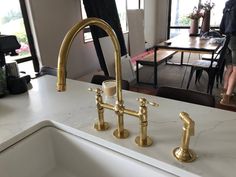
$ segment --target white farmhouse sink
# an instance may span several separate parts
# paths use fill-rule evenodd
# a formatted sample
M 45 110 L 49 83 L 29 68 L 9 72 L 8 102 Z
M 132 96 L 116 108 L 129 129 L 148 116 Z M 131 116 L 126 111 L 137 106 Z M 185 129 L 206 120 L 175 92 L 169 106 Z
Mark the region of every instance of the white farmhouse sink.
M 137 177 L 172 176 L 172 175 L 154 167 L 126 156 L 107 148 L 84 139 L 84 137 L 67 132 L 52 125 L 48 126 L 39 126 L 33 130 L 30 134 L 24 133 L 24 135 L 12 145 L 10 145 L 0 152 L 0 176 L 3 177 L 130 177 L 134 176 Z

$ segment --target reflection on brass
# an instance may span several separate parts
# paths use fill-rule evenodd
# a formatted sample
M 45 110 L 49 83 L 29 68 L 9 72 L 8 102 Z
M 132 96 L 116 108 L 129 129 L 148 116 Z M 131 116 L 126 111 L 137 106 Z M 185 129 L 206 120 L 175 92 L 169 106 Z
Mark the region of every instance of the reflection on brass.
M 128 137 L 129 135 L 129 134 L 128 130 L 124 129 L 123 131 L 119 132 L 119 128 L 117 128 L 113 133 L 114 136 L 119 139 L 124 139 Z
M 100 125 L 100 121 L 94 124 L 94 128 L 98 131 L 103 131 L 109 129 L 109 124 L 106 122 L 101 122 L 101 123 Z
M 183 129 L 183 133 L 180 147 L 178 147 L 173 150 L 173 154 L 176 159 L 182 162 L 190 162 L 194 161 L 197 157 L 194 151 L 190 149 L 189 148 L 190 136 L 194 136 L 194 130 L 195 122 L 191 119 L 187 113 L 183 112 L 181 112 L 179 116 L 184 123 Z
M 151 146 L 153 142 L 151 138 L 147 136 L 145 139 L 143 139 L 139 136 L 138 135 L 135 139 L 136 144 L 142 147 L 146 147 Z
M 147 118 L 147 111 L 146 104 L 151 104 L 149 105 L 157 106 L 157 104 L 149 102 L 144 98 L 139 99 L 140 104 L 139 111 L 135 111 L 124 108 L 124 103 L 122 97 L 122 89 L 121 62 L 121 58 L 120 47 L 119 42 L 115 33 L 111 27 L 104 21 L 100 19 L 96 18 L 89 18 L 84 20 L 83 20 L 75 25 L 69 30 L 64 39 L 60 48 L 58 59 L 58 69 L 57 74 L 58 78 L 57 83 L 57 91 L 65 91 L 66 87 L 66 66 L 69 50 L 74 39 L 79 32 L 86 27 L 90 25 L 94 25 L 101 28 L 109 35 L 114 46 L 115 62 L 116 84 L 116 101 L 115 105 L 107 104 L 109 103 L 104 103 L 101 94 L 103 90 L 97 89 L 89 89 L 90 91 L 94 91 L 96 94 L 96 102 L 98 114 L 98 121 L 94 127 L 100 131 L 108 129 L 108 123 L 104 122 L 104 109 L 113 110 L 117 116 L 118 123 L 118 127 L 113 133 L 116 137 L 121 139 L 128 137 L 129 133 L 128 130 L 124 129 L 124 113 L 129 115 L 134 116 L 140 119 L 140 128 L 141 126 L 140 136 L 135 139 L 138 145 L 143 147 L 148 146 L 152 144 L 151 138 L 147 136 L 147 127 L 148 123 Z

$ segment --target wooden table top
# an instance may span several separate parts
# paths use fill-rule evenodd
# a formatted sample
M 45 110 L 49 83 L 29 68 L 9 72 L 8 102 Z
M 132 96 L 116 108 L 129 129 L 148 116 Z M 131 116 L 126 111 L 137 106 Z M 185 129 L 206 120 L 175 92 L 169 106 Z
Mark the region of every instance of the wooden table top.
M 199 52 L 205 53 L 214 52 L 218 49 L 221 44 L 219 43 L 213 43 L 211 39 L 202 38 L 198 36 L 191 36 L 184 34 L 177 36 L 161 43 L 157 45 L 158 49 L 168 49 L 178 51 L 196 52 L 200 53 Z

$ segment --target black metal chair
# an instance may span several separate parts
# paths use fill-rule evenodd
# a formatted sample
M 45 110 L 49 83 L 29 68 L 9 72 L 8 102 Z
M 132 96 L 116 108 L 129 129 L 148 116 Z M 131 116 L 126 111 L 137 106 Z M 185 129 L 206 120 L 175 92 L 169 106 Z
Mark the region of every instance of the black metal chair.
M 225 66 L 225 60 L 223 60 L 223 62 L 220 66 L 216 74 L 216 84 L 217 88 L 219 87 L 219 83 L 221 83 L 222 85 L 224 72 Z M 203 56 L 202 54 L 202 60 L 211 60 L 211 58 L 208 54 L 204 54 Z M 226 49 L 225 58 L 230 55 L 231 55 L 231 51 L 228 49 Z M 214 58 L 214 62 L 215 61 L 217 62 L 220 57 L 220 55 L 215 54 Z M 199 76 L 198 81 L 200 78 Z
M 102 85 L 102 82 L 106 80 L 115 80 L 115 78 L 113 77 L 101 75 L 94 75 L 92 78 L 91 83 L 95 84 Z M 130 86 L 128 81 L 124 80 L 122 80 L 122 89 L 127 90 L 129 90 Z
M 158 96 L 171 99 L 187 102 L 202 105 L 204 106 L 215 107 L 215 100 L 214 96 L 207 94 L 195 91 L 182 89 L 181 88 L 167 87 L 159 87 L 157 91 L 156 96 Z
M 200 36 L 202 37 L 206 37 L 217 38 L 221 38 L 222 36 L 222 34 L 218 31 L 212 30 L 208 32 L 205 32 L 205 33 Z
M 220 75 L 222 77 L 223 77 L 223 73 L 225 62 L 225 55 L 227 51 L 228 45 L 229 40 L 226 38 L 223 43 L 222 46 L 223 46 L 221 49 L 213 59 L 209 60 L 197 60 L 191 64 L 191 68 L 189 78 L 187 85 L 187 89 L 189 89 L 190 83 L 193 75 L 196 70 L 196 74 L 195 83 L 199 80 L 203 71 L 204 71 L 208 74 L 208 78 L 207 93 L 208 93 L 212 94 L 212 90 L 214 85 L 215 79 L 219 80 Z M 215 58 L 219 57 L 218 58 L 218 59 Z M 217 82 L 218 84 L 218 81 Z

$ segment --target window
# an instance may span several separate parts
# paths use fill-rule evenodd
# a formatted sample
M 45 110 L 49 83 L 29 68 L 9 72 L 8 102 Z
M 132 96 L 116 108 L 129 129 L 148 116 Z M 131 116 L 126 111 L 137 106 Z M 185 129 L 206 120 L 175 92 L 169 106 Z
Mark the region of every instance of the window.
M 118 13 L 120 20 L 121 26 L 124 33 L 128 31 L 127 23 L 127 19 L 126 10 L 129 9 L 144 9 L 144 0 L 114 0 L 116 1 L 116 5 L 117 7 Z M 84 41 L 87 42 L 92 41 L 92 35 L 91 35 L 89 27 L 84 30 Z M 82 11 L 81 9 L 82 15 L 82 19 L 88 18 L 87 17 L 84 7 L 83 3 L 81 0 L 81 5 Z
M 20 66 L 18 67 L 23 67 L 22 70 L 27 71 L 27 70 L 31 72 L 37 71 L 38 73 L 39 69 L 39 65 L 37 60 L 33 43 L 33 39 L 28 37 L 32 35 L 31 34 L 29 23 L 26 11 L 26 7 L 24 1 L 16 0 L 11 0 L 7 1 L 5 0 L 0 0 L 0 30 L 1 34 L 8 35 L 14 35 L 17 37 L 18 41 L 21 45 L 21 48 L 16 51 L 19 54 L 16 56 L 6 56 L 6 61 L 11 60 L 15 60 L 19 63 L 23 63 L 18 65 Z M 21 65 L 26 62 L 28 63 L 25 65 Z
M 169 36 L 172 37 L 173 37 L 181 33 L 188 32 L 188 31 L 190 24 L 190 19 L 186 17 L 192 12 L 192 11 L 194 7 L 198 7 L 198 6 L 200 2 L 203 3 L 207 1 L 195 0 L 187 0 L 189 1 L 183 0 L 171 0 L 170 7 L 170 13 Z M 222 15 L 223 10 L 225 3 L 228 0 L 220 0 L 222 1 L 216 0 L 211 0 L 211 2 L 215 3 L 215 5 L 211 11 L 211 28 L 218 28 L 219 26 Z M 201 24 L 201 20 L 199 24 L 200 26 Z

